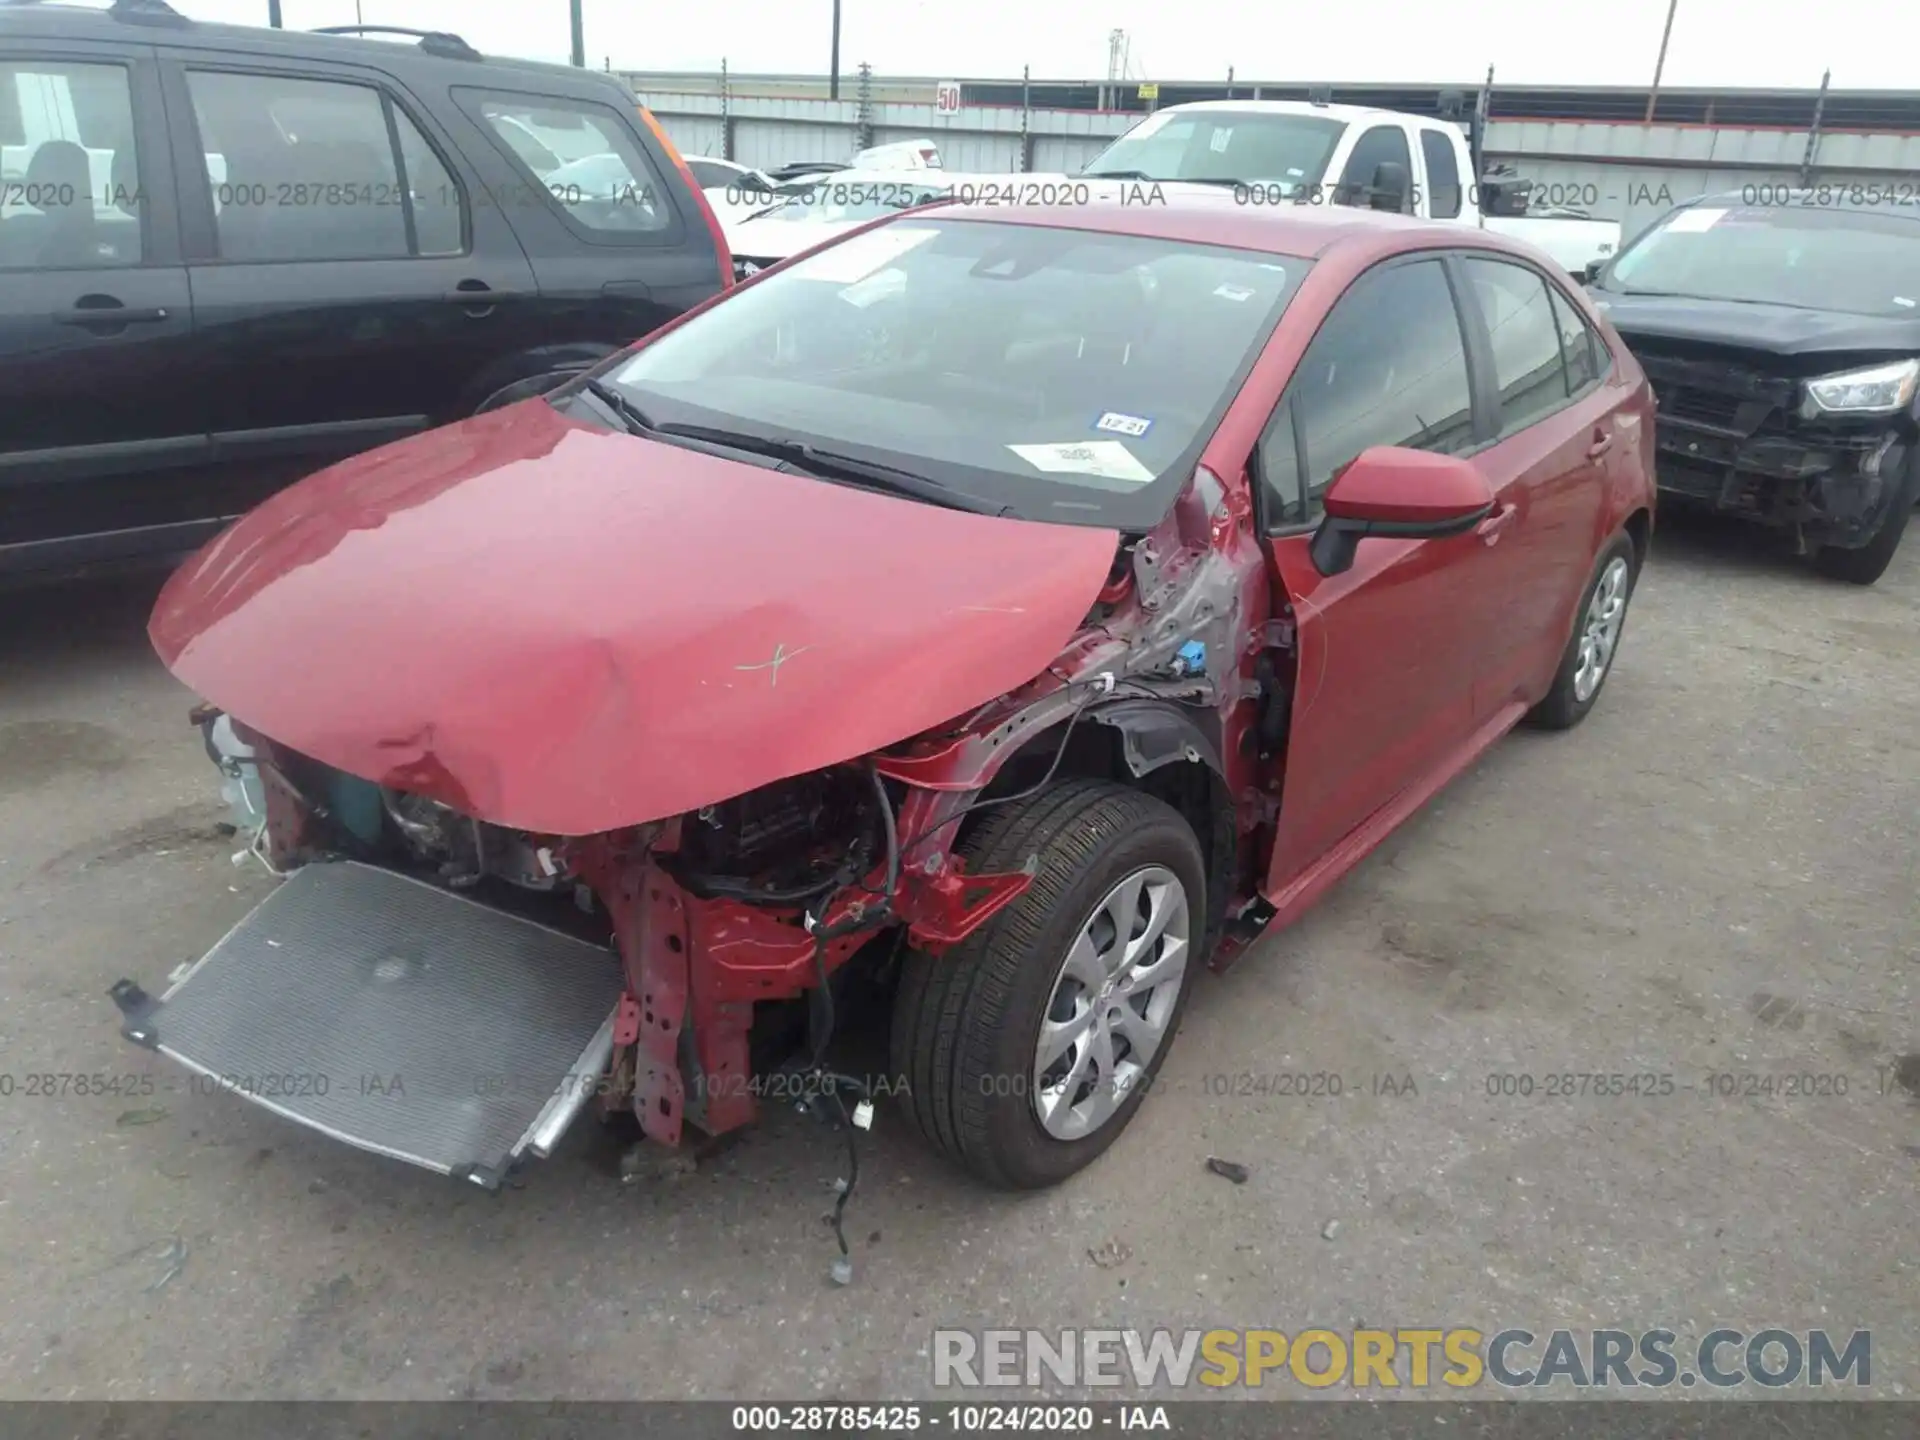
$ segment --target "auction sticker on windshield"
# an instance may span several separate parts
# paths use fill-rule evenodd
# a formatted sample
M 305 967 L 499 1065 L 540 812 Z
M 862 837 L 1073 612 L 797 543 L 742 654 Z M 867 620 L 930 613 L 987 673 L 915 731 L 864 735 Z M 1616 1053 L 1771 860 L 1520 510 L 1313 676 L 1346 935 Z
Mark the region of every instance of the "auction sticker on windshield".
M 1156 477 L 1118 440 L 1057 444 L 1008 445 L 1008 449 L 1041 471 L 1081 474 L 1142 484 L 1152 481 Z
M 907 274 L 896 267 L 890 267 L 868 276 L 844 289 L 838 299 L 862 310 L 880 300 L 896 296 L 906 289 Z
M 798 263 L 791 271 L 796 277 L 846 285 L 854 284 L 881 270 L 912 249 L 931 241 L 938 232 L 932 228 L 888 227 L 854 236 Z
M 1727 209 L 1694 207 L 1682 211 L 1668 223 L 1667 230 L 1671 233 L 1684 233 L 1701 232 L 1709 229 L 1728 214 Z

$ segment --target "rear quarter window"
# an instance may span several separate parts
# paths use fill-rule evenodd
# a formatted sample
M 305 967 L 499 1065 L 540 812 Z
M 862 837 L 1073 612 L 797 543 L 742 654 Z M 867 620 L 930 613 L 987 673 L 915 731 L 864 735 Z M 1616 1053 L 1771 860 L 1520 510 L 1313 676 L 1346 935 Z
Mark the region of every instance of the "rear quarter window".
M 1567 368 L 1567 385 L 1570 396 L 1578 396 L 1605 374 L 1611 359 L 1604 341 L 1581 315 L 1577 307 L 1556 288 L 1550 285 L 1549 289 Z
M 572 97 L 546 97 L 462 89 L 456 93 L 460 103 L 493 139 L 519 176 L 518 184 L 496 198 L 511 216 L 527 206 L 543 206 L 558 214 L 575 234 L 591 243 L 657 243 L 678 238 L 683 229 L 672 192 L 635 126 L 611 105 Z

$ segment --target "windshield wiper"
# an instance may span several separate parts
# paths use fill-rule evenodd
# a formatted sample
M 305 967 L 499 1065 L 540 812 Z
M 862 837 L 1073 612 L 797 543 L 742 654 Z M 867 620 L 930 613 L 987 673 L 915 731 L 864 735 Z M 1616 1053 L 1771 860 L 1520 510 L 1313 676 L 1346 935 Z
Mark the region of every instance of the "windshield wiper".
M 598 378 L 588 377 L 582 381 L 582 388 L 616 416 L 629 434 L 643 435 L 657 432 L 659 428 L 644 411 L 612 385 Z
M 1077 178 L 1091 179 L 1095 178 L 1137 181 L 1155 184 L 1186 183 L 1232 187 L 1239 187 L 1270 182 L 1251 182 L 1231 177 L 1207 176 L 1157 176 L 1135 169 L 1106 171 L 1084 171 Z
M 1761 306 L 1786 306 L 1793 308 L 1789 302 L 1751 298 L 1633 288 L 1629 287 L 1616 290 L 1601 289 L 1602 294 L 1619 294 L 1634 298 L 1676 298 L 1705 303 L 1726 303 Z
M 657 427 L 657 434 L 717 445 L 784 461 L 795 470 L 822 479 L 840 479 L 971 513 L 1012 516 L 1012 507 L 981 500 L 919 473 L 826 450 L 802 442 L 759 436 L 734 430 L 690 424 L 669 424 Z

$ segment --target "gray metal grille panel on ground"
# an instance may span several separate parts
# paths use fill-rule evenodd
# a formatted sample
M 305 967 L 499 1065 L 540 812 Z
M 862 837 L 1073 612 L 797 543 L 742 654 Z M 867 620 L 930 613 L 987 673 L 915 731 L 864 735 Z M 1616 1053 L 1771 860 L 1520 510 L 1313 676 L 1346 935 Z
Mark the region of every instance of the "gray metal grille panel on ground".
M 162 1052 L 284 1115 L 349 1143 L 445 1173 L 498 1173 L 520 1151 L 535 1120 L 577 1069 L 618 1002 L 623 977 L 613 952 L 419 881 L 356 862 L 313 864 L 293 874 L 169 990 L 147 1022 Z

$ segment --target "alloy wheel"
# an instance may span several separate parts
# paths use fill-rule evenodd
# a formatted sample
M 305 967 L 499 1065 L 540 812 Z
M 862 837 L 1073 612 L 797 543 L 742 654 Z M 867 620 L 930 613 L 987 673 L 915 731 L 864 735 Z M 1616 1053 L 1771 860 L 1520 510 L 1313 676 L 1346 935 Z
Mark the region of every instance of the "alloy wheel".
M 1191 951 L 1190 908 L 1182 881 L 1167 867 L 1148 866 L 1123 877 L 1095 906 L 1059 968 L 1038 1037 L 1032 1076 L 1033 1110 L 1046 1134 L 1060 1141 L 1079 1140 L 1099 1130 L 1118 1110 L 1148 1070 L 1176 1010 Z
M 1597 692 L 1608 671 L 1623 623 L 1628 600 L 1629 568 L 1626 558 L 1617 556 L 1609 562 L 1595 586 L 1584 616 L 1573 684 L 1575 699 L 1583 704 Z

